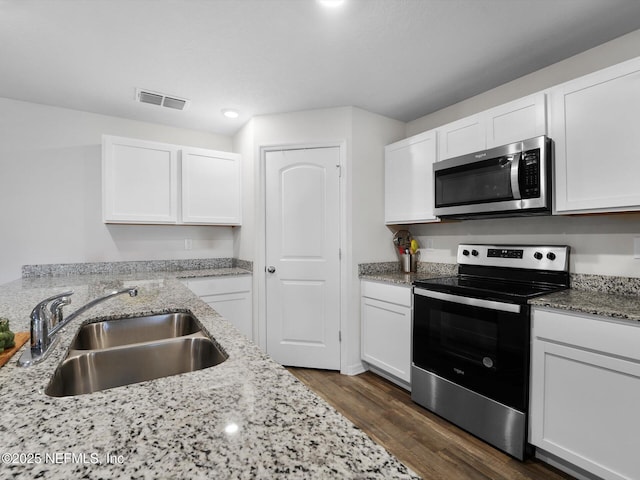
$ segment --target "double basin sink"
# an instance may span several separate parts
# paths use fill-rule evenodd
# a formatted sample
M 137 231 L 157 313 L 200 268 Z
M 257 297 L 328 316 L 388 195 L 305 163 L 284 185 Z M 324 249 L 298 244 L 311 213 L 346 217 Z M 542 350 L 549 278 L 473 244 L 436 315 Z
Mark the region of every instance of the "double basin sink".
M 45 391 L 48 396 L 58 397 L 85 394 L 121 386 L 208 368 L 224 362 L 229 356 L 206 335 L 198 319 L 188 312 L 173 312 L 161 314 L 105 320 L 86 324 L 80 327 L 70 346 L 67 354 L 55 371 Z

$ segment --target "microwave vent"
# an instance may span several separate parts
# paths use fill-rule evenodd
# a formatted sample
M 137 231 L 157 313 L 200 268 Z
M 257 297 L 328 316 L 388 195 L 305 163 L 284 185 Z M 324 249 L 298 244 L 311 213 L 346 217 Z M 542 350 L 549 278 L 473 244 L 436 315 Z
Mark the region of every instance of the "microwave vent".
M 167 95 L 162 93 L 150 91 L 149 90 L 137 89 L 136 92 L 136 100 L 141 103 L 146 103 L 178 110 L 185 110 L 189 104 L 189 100 Z

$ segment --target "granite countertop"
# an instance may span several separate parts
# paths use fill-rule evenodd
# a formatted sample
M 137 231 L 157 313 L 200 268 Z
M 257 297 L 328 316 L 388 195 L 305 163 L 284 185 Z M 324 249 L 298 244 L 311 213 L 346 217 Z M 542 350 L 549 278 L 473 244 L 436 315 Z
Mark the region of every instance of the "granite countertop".
M 0 316 L 9 317 L 13 331 L 29 330 L 29 312 L 38 301 L 68 289 L 75 291 L 67 313 L 113 289 L 139 285 L 139 295 L 133 298 L 123 295 L 111 299 L 84 313 L 59 334 L 61 342 L 42 364 L 22 369 L 16 363 L 21 351 L 0 370 L 0 396 L 2 403 L 0 422 L 0 439 L 3 478 L 189 478 L 251 479 L 258 478 L 414 478 L 418 477 L 270 358 L 182 284 L 180 278 L 251 273 L 242 269 L 222 268 L 192 271 L 131 273 L 25 278 L 0 286 Z M 65 352 L 80 323 L 93 318 L 165 312 L 169 310 L 190 310 L 230 357 L 225 362 L 212 368 L 74 397 L 51 398 L 42 393 Z
M 398 262 L 382 262 L 378 263 L 372 263 L 360 264 L 359 269 L 359 279 L 366 280 L 376 281 L 393 284 L 410 286 L 415 280 L 450 276 L 457 274 L 457 265 L 451 264 L 442 264 L 422 262 L 418 264 L 417 272 L 406 273 L 402 272 L 399 268 Z
M 529 301 L 531 305 L 539 307 L 545 307 L 581 313 L 591 314 L 601 316 L 613 318 L 620 320 L 632 322 L 636 325 L 640 320 L 640 296 L 631 294 L 615 294 L 611 293 L 586 290 L 572 289 L 562 291 L 536 298 Z

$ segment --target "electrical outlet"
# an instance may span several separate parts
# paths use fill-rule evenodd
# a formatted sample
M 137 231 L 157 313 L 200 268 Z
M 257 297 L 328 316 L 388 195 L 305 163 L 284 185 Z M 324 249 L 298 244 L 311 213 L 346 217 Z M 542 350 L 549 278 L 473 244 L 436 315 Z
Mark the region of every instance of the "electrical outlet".
M 424 247 L 425 250 L 433 250 L 434 248 L 434 240 L 431 238 L 425 238 Z
M 633 255 L 634 259 L 640 259 L 640 237 L 634 237 L 633 241 L 634 241 Z
M 190 238 L 186 239 L 185 238 L 184 245 L 185 250 L 192 250 L 193 246 L 193 244 L 192 239 L 188 239 Z

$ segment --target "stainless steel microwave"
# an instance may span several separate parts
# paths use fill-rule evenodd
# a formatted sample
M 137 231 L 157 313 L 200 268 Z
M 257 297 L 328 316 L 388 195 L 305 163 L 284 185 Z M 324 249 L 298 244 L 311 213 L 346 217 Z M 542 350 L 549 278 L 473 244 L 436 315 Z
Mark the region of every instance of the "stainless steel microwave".
M 546 135 L 434 163 L 435 199 L 435 214 L 440 217 L 460 218 L 493 217 L 551 214 L 551 174 L 552 142 Z

